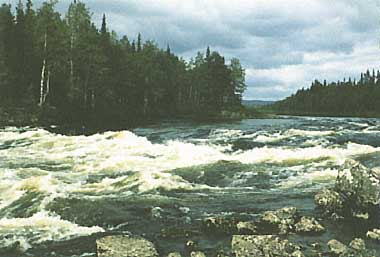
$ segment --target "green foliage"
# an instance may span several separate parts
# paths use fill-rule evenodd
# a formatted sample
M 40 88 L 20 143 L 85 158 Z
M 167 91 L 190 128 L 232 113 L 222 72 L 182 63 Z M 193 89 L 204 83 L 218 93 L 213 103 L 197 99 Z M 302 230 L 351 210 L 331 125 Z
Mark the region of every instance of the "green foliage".
M 11 6 L 3 4 L 0 9 L 0 106 L 14 106 L 27 109 L 38 104 L 43 108 L 41 120 L 53 121 L 69 125 L 128 126 L 150 120 L 188 116 L 193 117 L 199 116 L 206 117 L 220 115 L 223 110 L 240 109 L 242 95 L 245 89 L 245 73 L 239 61 L 234 58 L 229 65 L 220 54 L 207 48 L 205 56 L 199 52 L 194 61 L 187 62 L 173 53 L 169 45 L 165 49 L 160 49 L 154 41 L 143 41 L 141 34 L 131 41 L 125 36 L 120 38 L 107 27 L 106 15 L 103 15 L 101 28 L 98 30 L 92 22 L 90 12 L 82 2 L 77 0 L 72 2 L 65 17 L 55 10 L 56 0 L 45 1 L 39 9 L 34 10 L 32 1 L 28 0 L 25 6 L 21 0 L 16 8 L 14 18 Z
M 376 117 L 380 116 L 380 105 L 377 103 L 380 96 L 380 74 L 379 70 L 376 75 L 374 69 L 371 76 L 369 69 L 367 72 L 361 74 L 361 78 L 357 83 L 356 80 L 352 81 L 350 77 L 347 82 L 345 78 L 342 82 L 340 81 L 327 84 L 327 82 L 322 83 L 316 80 L 309 89 L 302 89 L 297 91 L 297 93 L 282 101 L 278 102 L 272 106 L 276 111 L 282 114 L 313 115 L 348 116 L 363 116 Z

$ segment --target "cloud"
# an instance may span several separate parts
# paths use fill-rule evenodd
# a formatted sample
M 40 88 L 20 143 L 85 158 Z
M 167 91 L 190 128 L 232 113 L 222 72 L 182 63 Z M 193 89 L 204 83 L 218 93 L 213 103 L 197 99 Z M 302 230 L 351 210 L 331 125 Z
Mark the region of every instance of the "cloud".
M 83 0 L 92 11 L 94 21 L 100 26 L 102 14 L 106 12 L 109 27 L 121 35 L 127 34 L 132 39 L 141 31 L 144 39 L 154 39 L 162 48 L 169 44 L 174 52 L 187 58 L 194 56 L 197 51 L 203 50 L 209 45 L 214 49 L 222 52 L 227 58 L 238 57 L 246 68 L 248 89 L 245 95 L 246 99 L 282 99 L 300 88 L 309 86 L 314 79 L 338 80 L 350 76 L 355 77 L 368 68 L 380 68 L 376 59 L 379 54 L 379 42 L 378 23 L 380 6 L 376 0 L 357 1 L 349 0 L 292 0 L 288 1 L 278 0 L 215 0 L 111 0 Z M 63 14 L 71 0 L 61 0 L 58 7 Z M 19 0 L 7 0 L 14 3 Z M 35 0 L 37 6 L 41 1 Z

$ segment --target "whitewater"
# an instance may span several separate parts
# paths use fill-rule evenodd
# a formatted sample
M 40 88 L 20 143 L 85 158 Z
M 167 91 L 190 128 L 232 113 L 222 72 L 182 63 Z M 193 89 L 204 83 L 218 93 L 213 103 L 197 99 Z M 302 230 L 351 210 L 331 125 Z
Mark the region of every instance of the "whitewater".
M 196 237 L 206 249 L 222 247 L 227 238 L 214 239 L 195 229 L 203 218 L 212 215 L 229 215 L 254 216 L 263 211 L 294 205 L 303 213 L 308 214 L 314 210 L 313 196 L 319 189 L 333 184 L 339 168 L 348 160 L 353 159 L 370 168 L 380 172 L 380 119 L 348 118 L 282 117 L 278 119 L 248 120 L 226 123 L 202 124 L 174 121 L 160 123 L 128 131 L 111 131 L 89 135 L 70 136 L 54 128 L 7 127 L 0 129 L 0 250 L 6 256 L 96 256 L 94 242 L 99 235 L 116 232 L 126 232 L 147 237 L 156 243 L 163 253 L 182 249 L 185 237 Z M 341 228 L 337 227 L 332 234 L 343 241 L 358 235 L 356 229 L 343 234 Z M 321 236 L 318 240 L 327 240 L 327 236 Z

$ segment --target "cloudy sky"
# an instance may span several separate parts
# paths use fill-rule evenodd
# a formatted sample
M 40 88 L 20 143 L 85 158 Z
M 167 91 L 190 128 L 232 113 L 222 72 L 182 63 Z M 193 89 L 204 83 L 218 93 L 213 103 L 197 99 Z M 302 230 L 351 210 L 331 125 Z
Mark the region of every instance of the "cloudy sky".
M 350 77 L 357 77 L 368 68 L 380 69 L 380 5 L 378 0 L 208 0 L 83 0 L 92 11 L 94 21 L 100 25 L 102 13 L 106 13 L 109 27 L 120 35 L 126 34 L 130 38 L 134 38 L 138 32 L 142 33 L 144 39 L 153 39 L 163 48 L 169 43 L 173 51 L 189 60 L 198 51 L 204 51 L 208 44 L 213 49 L 219 51 L 229 59 L 237 56 L 246 68 L 248 89 L 245 95 L 246 99 L 276 100 L 286 97 L 302 87 L 308 87 L 314 79 L 331 81 Z M 58 7 L 63 14 L 67 8 L 70 0 L 61 0 Z M 0 0 L 0 2 L 14 3 L 19 0 Z M 42 1 L 35 0 L 36 5 Z

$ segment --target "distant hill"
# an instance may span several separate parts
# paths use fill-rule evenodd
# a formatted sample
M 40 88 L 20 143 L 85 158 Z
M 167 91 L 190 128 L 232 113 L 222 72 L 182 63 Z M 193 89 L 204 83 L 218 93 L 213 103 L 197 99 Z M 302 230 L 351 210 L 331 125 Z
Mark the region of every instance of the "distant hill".
M 274 103 L 275 103 L 275 101 L 271 101 L 257 100 L 243 100 L 242 103 L 245 106 L 259 106 L 270 105 Z

